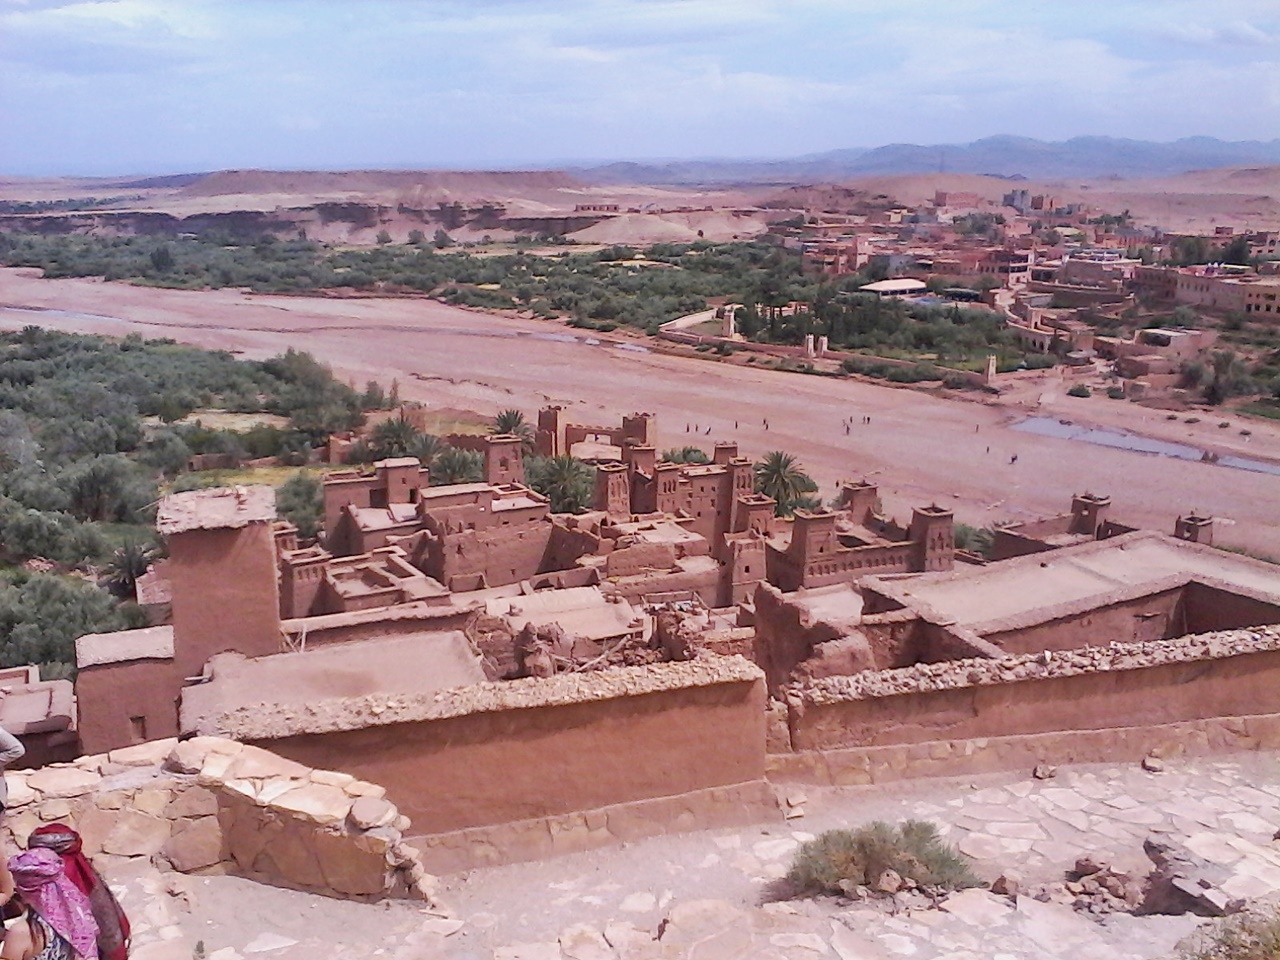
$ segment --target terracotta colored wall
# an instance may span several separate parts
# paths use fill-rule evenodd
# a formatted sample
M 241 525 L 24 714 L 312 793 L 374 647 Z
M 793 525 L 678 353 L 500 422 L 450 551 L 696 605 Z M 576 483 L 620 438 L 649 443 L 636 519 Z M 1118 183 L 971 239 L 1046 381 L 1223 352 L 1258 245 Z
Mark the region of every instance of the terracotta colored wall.
M 83 752 L 91 754 L 105 752 L 135 743 L 130 717 L 145 717 L 147 739 L 152 740 L 176 736 L 178 732 L 178 715 L 176 699 L 182 683 L 182 674 L 172 660 L 138 660 L 128 662 L 84 667 L 79 670 L 75 684 L 78 706 L 78 726 Z
M 606 557 L 605 576 L 629 576 L 651 570 L 669 571 L 674 565 L 676 554 L 675 545 L 668 543 L 637 543 L 632 546 L 615 550 Z
M 1280 605 L 1234 594 L 1198 583 L 1189 583 L 1182 593 L 1188 634 L 1269 624 L 1280 623 Z
M 738 681 L 599 701 L 488 713 L 381 728 L 262 741 L 257 744 L 301 763 L 317 762 L 385 785 L 390 799 L 413 820 L 415 831 L 430 834 L 552 815 L 761 779 L 764 772 L 764 686 L 758 681 Z
M 241 529 L 197 530 L 169 537 L 170 560 L 168 570 L 172 586 L 174 632 L 179 641 L 175 648 L 175 661 L 183 676 L 195 676 L 211 655 L 231 649 L 252 657 L 280 651 L 279 606 L 274 538 L 268 523 L 253 523 Z
M 712 604 L 721 593 L 722 571 L 718 566 L 707 570 L 691 571 L 658 571 L 651 574 L 624 579 L 613 584 L 614 591 L 632 603 L 639 603 L 647 594 L 689 591 L 696 593 L 708 604 Z
M 1197 632 L 1187 628 L 1181 605 L 1182 589 L 1178 588 L 1094 609 L 1080 615 L 1049 621 L 1032 626 L 1013 630 L 983 632 L 985 639 L 1010 653 L 1034 653 L 1043 650 L 1072 650 L 1096 643 L 1100 636 L 1111 642 L 1125 642 L 1163 639 Z
M 810 750 L 1033 734 L 1067 730 L 1091 730 L 1164 724 L 1206 718 L 1280 712 L 1280 652 L 1270 651 L 1207 661 L 1166 664 L 1144 668 L 892 696 L 792 709 L 790 721 L 795 750 Z

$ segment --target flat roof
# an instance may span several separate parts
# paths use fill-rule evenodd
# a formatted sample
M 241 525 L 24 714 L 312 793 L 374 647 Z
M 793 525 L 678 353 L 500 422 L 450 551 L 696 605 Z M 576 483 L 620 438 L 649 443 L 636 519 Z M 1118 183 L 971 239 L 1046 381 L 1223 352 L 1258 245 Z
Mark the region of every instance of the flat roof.
M 202 724 L 226 712 L 242 708 L 304 707 L 318 701 L 338 698 L 429 694 L 446 689 L 485 682 L 480 660 L 468 639 L 460 630 L 415 632 L 377 639 L 341 642 L 313 649 L 251 659 L 235 654 L 218 655 L 211 660 L 212 680 L 184 688 L 181 699 L 181 725 L 183 730 L 203 729 Z
M 1180 582 L 1199 580 L 1280 600 L 1280 570 L 1275 565 L 1173 538 L 1153 531 L 1140 531 L 1101 541 L 1094 541 L 977 567 L 968 566 L 940 574 L 911 575 L 889 581 L 877 578 L 873 588 L 896 598 L 910 606 L 925 605 L 935 614 L 978 633 L 997 628 L 1002 621 L 1018 620 L 1040 610 L 1095 601 L 1105 606 L 1109 594 L 1131 594 L 1145 586 L 1154 591 L 1173 588 Z
M 168 495 L 161 500 L 157 512 L 156 527 L 161 534 L 172 535 L 196 530 L 235 529 L 257 522 L 270 522 L 277 517 L 274 487 L 265 485 L 248 485 L 187 491 Z
M 80 636 L 75 642 L 77 666 L 81 668 L 91 666 L 145 659 L 172 659 L 174 654 L 174 632 L 172 624 L 138 629 Z
M 906 278 L 900 279 L 887 279 L 866 284 L 857 289 L 864 291 L 879 293 L 901 293 L 922 291 L 928 288 L 924 281 Z
M 517 630 L 527 622 L 541 627 L 556 622 L 568 635 L 598 641 L 623 635 L 640 628 L 635 622 L 638 615 L 627 601 L 607 599 L 597 586 L 587 586 L 535 592 L 518 596 L 492 598 L 485 603 L 489 616 L 504 618 Z
M 414 521 L 417 515 L 416 504 L 398 503 L 382 507 L 356 507 L 350 508 L 359 529 L 363 531 L 386 529 Z

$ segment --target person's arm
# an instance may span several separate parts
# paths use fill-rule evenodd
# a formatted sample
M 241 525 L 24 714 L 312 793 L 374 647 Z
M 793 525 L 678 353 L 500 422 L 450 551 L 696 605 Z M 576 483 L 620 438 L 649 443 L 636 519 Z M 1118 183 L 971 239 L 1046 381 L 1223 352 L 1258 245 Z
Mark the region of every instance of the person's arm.
M 0 727 L 0 771 L 9 764 L 23 757 L 26 751 L 22 743 L 12 734 Z
M 0 945 L 0 960 L 25 960 L 34 951 L 29 923 L 25 917 L 15 920 L 5 932 L 3 941 Z

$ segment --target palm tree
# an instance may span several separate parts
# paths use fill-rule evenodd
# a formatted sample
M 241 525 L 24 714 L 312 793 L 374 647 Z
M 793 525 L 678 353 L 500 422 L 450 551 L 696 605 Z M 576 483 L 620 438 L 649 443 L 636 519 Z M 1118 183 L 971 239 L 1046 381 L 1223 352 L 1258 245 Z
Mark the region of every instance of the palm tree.
M 525 452 L 532 452 L 534 444 L 534 430 L 519 409 L 509 408 L 501 411 L 496 415 L 489 431 L 493 434 L 511 435 L 520 437 Z
M 530 459 L 526 464 L 526 480 L 531 488 L 549 499 L 552 513 L 581 513 L 590 507 L 594 496 L 595 470 L 588 464 L 572 456 L 562 455 L 553 457 L 538 457 Z
M 447 447 L 435 457 L 430 476 L 430 484 L 436 486 L 472 482 L 477 482 L 483 479 L 483 456 L 477 452 Z
M 790 516 L 797 508 L 812 509 L 820 505 L 820 500 L 810 495 L 817 491 L 818 486 L 803 470 L 795 457 L 782 451 L 772 451 L 754 465 L 755 491 L 768 496 L 776 501 L 775 512 L 776 516 Z
M 395 458 L 408 456 L 410 447 L 420 434 L 418 430 L 406 416 L 402 415 L 384 420 L 375 425 L 371 432 L 370 445 L 379 458 Z
M 149 569 L 159 554 L 157 547 L 153 542 L 141 539 L 130 539 L 123 542 L 113 553 L 106 566 L 108 575 L 105 582 L 107 589 L 114 595 L 122 599 L 136 599 L 137 582 Z
M 444 450 L 448 449 L 447 445 L 439 437 L 429 434 L 419 434 L 409 446 L 407 455 L 418 459 L 422 466 L 432 470 L 436 459 Z

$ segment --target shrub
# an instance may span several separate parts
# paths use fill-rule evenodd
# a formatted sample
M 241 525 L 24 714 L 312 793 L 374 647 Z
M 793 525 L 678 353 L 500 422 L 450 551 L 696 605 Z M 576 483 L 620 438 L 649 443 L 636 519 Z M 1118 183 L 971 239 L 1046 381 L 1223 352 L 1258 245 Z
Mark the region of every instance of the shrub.
M 1084 398 L 1089 398 L 1092 394 L 1091 390 L 1087 385 L 1081 384 L 1077 384 L 1069 388 L 1067 392 L 1068 396 Z
M 879 820 L 854 831 L 841 829 L 827 831 L 799 847 L 785 881 L 796 896 L 844 893 L 849 886 L 872 886 L 884 871 L 891 870 L 921 886 L 956 890 L 980 885 L 965 857 L 943 841 L 932 823 L 909 819 L 896 828 Z
M 1270 912 L 1245 912 L 1219 922 L 1206 931 L 1198 932 L 1189 945 L 1180 950 L 1178 955 L 1181 960 L 1270 960 L 1280 955 L 1280 917 L 1273 908 Z
M 1124 399 L 1125 393 L 1123 387 L 1117 386 L 1111 386 L 1107 388 L 1107 394 L 1108 398 L 1116 400 Z

